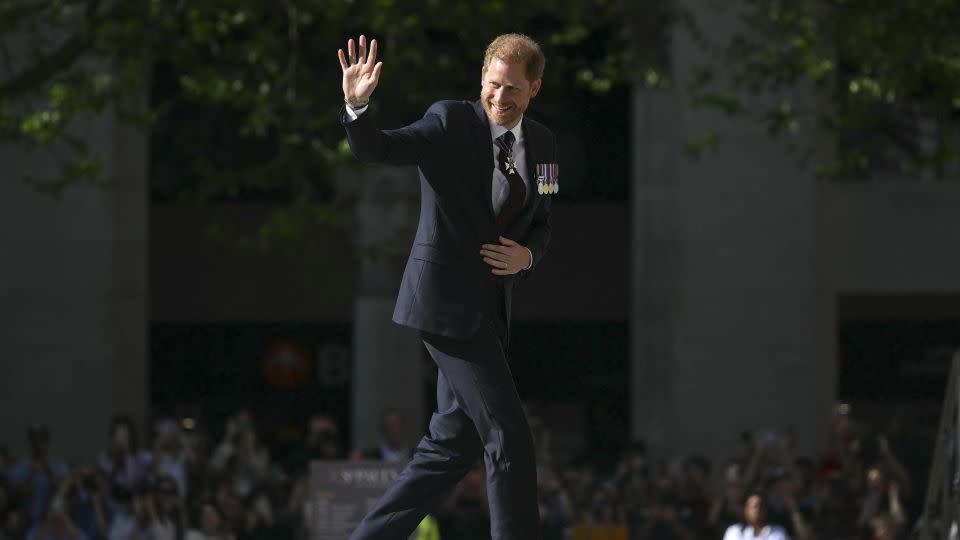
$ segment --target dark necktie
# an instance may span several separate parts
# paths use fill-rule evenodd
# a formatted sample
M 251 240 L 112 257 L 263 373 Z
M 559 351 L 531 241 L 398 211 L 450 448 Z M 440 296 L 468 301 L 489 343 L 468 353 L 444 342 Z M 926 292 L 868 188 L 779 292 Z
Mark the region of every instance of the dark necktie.
M 500 211 L 497 220 L 500 227 L 504 228 L 512 222 L 522 209 L 525 198 L 525 185 L 522 177 L 516 168 L 511 168 L 512 158 L 508 159 L 511 155 L 515 138 L 510 130 L 494 140 L 499 150 L 497 159 L 499 168 L 508 180 L 509 194 Z

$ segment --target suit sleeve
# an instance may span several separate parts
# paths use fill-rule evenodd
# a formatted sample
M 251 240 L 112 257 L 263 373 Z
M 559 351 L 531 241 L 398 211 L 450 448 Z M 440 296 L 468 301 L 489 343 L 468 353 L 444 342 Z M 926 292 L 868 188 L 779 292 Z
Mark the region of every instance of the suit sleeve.
M 360 161 L 382 163 L 394 165 L 418 165 L 429 155 L 436 155 L 443 144 L 445 131 L 444 112 L 441 104 L 437 103 L 430 107 L 422 118 L 402 128 L 390 130 L 381 130 L 376 125 L 376 120 L 370 110 L 366 111 L 357 118 L 351 121 L 345 110 L 341 110 L 341 121 L 345 129 L 352 152 Z
M 522 270 L 519 274 L 520 279 L 526 279 L 532 271 L 536 268 L 540 261 L 546 253 L 551 237 L 551 204 L 553 197 L 545 196 L 538 207 L 532 221 L 531 227 L 527 236 L 522 243 L 525 246 L 529 249 L 533 255 L 533 263 L 530 269 Z M 556 162 L 556 142 L 554 137 L 553 142 L 553 161 Z

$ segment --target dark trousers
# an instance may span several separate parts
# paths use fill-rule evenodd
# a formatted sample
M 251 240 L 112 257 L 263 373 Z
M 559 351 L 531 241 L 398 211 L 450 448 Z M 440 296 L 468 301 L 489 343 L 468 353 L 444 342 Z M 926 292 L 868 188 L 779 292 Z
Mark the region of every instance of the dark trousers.
M 351 540 L 406 540 L 426 514 L 435 510 L 455 485 L 474 465 L 482 455 L 485 461 L 491 536 L 494 540 L 536 540 L 540 539 L 535 456 L 532 436 L 508 365 L 503 341 L 506 335 L 504 324 L 487 320 L 471 339 L 455 339 L 424 333 L 421 338 L 438 367 L 437 408 L 431 419 L 428 434 L 419 442 L 413 457 L 394 484 L 371 510 L 351 536 Z

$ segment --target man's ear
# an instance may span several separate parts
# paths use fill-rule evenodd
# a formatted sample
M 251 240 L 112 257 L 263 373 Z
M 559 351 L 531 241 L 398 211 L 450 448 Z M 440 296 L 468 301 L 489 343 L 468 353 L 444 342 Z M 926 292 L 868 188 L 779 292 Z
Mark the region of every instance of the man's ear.
M 531 98 L 535 97 L 539 91 L 540 88 L 542 83 L 542 79 L 537 79 L 531 83 Z

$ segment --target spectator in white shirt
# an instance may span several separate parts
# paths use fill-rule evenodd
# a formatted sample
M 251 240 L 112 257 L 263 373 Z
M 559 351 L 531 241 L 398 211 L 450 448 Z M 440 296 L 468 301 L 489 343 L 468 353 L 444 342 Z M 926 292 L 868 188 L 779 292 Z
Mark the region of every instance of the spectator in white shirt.
M 789 536 L 783 528 L 777 525 L 767 524 L 767 508 L 763 496 L 757 493 L 753 493 L 747 497 L 744 507 L 744 523 L 735 524 L 728 527 L 722 540 L 790 540 Z

